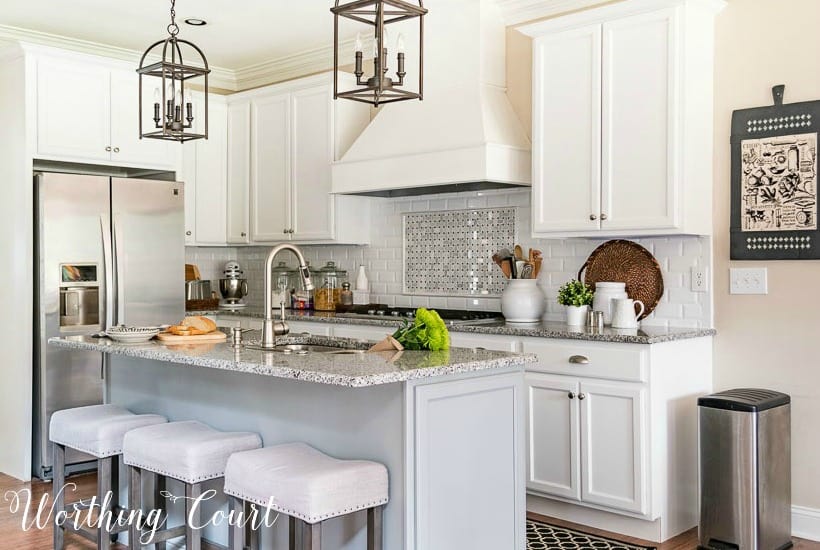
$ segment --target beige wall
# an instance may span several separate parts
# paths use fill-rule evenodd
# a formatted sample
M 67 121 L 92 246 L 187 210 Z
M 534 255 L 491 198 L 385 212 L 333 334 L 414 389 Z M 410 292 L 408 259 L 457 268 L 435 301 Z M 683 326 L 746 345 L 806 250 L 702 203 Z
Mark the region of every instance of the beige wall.
M 716 43 L 714 194 L 714 272 L 715 320 L 718 335 L 715 340 L 715 390 L 737 387 L 766 387 L 789 393 L 793 398 L 792 423 L 793 504 L 820 509 L 820 476 L 816 472 L 820 461 L 820 297 L 820 261 L 729 262 L 730 172 L 730 123 L 732 110 L 770 104 L 772 85 L 786 84 L 786 102 L 820 99 L 820 66 L 816 60 L 820 48 L 820 0 L 730 0 L 728 6 L 717 18 Z M 531 41 L 510 28 L 507 41 L 508 55 L 507 77 L 509 98 L 527 130 L 531 131 Z M 767 266 L 769 294 L 765 296 L 729 296 L 729 270 L 731 266 Z
M 820 460 L 820 302 L 820 261 L 729 262 L 730 174 L 730 123 L 732 110 L 771 104 L 771 86 L 786 83 L 786 102 L 820 99 L 820 66 L 817 61 L 820 39 L 817 26 L 820 21 L 820 2 L 812 0 L 732 0 L 718 17 L 716 35 L 715 132 L 714 253 L 715 316 L 718 333 L 715 349 L 715 389 L 748 386 L 773 388 L 793 395 L 792 423 L 793 504 L 820 509 L 820 476 L 817 471 Z M 729 266 L 767 266 L 769 294 L 765 296 L 729 296 Z

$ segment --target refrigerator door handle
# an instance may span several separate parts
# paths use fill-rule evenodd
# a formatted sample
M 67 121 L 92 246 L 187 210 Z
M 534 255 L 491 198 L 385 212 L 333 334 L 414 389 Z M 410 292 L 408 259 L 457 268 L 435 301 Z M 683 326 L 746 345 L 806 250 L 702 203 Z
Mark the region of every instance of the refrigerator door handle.
M 103 319 L 105 324 L 103 328 L 106 330 L 115 325 L 114 320 L 114 309 L 113 305 L 114 295 L 113 267 L 112 264 L 113 258 L 111 249 L 110 234 L 110 227 L 106 225 L 107 217 L 104 215 L 100 215 L 100 225 L 103 261 L 102 263 L 104 287 L 104 299 L 101 305 L 103 311 L 100 318 Z
M 112 214 L 113 226 L 112 236 L 113 250 L 113 274 L 114 283 L 113 306 L 115 313 L 115 322 L 118 324 L 125 324 L 125 314 L 124 310 L 125 300 L 122 290 L 124 287 L 122 273 L 120 269 L 121 263 L 120 259 L 119 234 L 119 229 L 117 215 Z

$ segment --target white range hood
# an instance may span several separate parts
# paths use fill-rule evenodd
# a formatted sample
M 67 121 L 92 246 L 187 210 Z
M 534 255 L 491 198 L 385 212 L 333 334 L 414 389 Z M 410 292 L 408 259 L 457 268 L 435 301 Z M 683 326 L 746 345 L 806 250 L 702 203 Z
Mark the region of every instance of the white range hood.
M 506 27 L 494 0 L 428 0 L 423 3 L 430 10 L 425 19 L 425 41 L 424 100 L 401 102 L 382 106 L 370 124 L 332 169 L 332 188 L 335 193 L 392 196 L 531 185 L 531 144 L 506 95 L 505 60 Z M 408 65 L 408 81 L 417 79 L 416 67 Z M 408 51 L 408 60 L 414 56 Z

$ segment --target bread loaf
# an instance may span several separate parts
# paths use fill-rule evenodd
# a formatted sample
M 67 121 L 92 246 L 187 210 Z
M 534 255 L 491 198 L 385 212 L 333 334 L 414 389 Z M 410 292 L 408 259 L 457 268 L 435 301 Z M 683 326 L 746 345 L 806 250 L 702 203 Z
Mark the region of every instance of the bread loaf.
M 215 331 L 217 328 L 216 324 L 211 320 L 202 316 L 188 316 L 182 321 L 181 325 L 185 326 L 190 328 L 191 334 L 196 335 L 208 334 Z

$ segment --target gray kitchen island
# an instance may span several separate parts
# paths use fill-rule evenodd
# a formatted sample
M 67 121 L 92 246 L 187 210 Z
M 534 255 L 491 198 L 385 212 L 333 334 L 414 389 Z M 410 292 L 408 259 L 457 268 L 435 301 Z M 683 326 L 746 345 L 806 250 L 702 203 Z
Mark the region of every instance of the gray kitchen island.
M 384 512 L 384 545 L 385 549 L 442 550 L 469 548 L 473 550 L 525 549 L 525 445 L 523 370 L 535 357 L 480 349 L 453 348 L 444 352 L 412 351 L 376 353 L 332 353 L 310 352 L 305 355 L 235 348 L 227 344 L 165 345 L 155 341 L 144 344 L 117 344 L 105 338 L 79 337 L 50 339 L 51 345 L 106 353 L 106 401 L 140 413 L 159 413 L 174 421 L 196 419 L 221 430 L 256 431 L 267 446 L 300 440 L 338 458 L 375 460 L 388 466 L 391 498 Z M 330 521 L 323 526 L 324 547 L 346 550 L 365 549 L 365 512 Z M 262 549 L 287 548 L 287 522 L 282 519 L 262 535 Z M 303 336 L 284 338 L 281 343 L 363 347 L 361 342 Z M 204 518 L 227 505 L 218 479 L 207 486 L 218 494 L 203 507 Z M 205 526 L 205 538 L 226 545 L 226 525 Z M 182 488 L 169 483 L 169 491 L 179 496 Z M 172 521 L 182 519 L 174 511 Z

